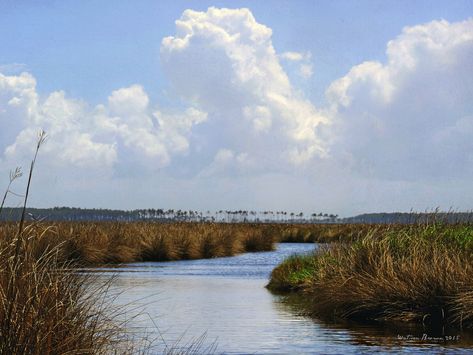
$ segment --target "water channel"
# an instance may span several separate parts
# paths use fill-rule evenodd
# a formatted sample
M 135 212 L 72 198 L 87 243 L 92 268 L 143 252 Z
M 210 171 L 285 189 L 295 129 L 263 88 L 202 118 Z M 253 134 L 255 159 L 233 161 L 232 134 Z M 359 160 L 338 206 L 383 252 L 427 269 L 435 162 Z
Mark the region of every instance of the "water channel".
M 473 353 L 473 338 L 471 333 L 443 330 L 434 331 L 421 328 L 397 328 L 349 323 L 327 323 L 307 316 L 298 298 L 272 294 L 264 287 L 267 283 L 271 270 L 285 258 L 293 254 L 312 252 L 318 245 L 295 243 L 278 244 L 274 252 L 248 253 L 233 257 L 186 261 L 133 263 L 117 269 L 102 269 L 116 273 L 111 288 L 111 293 L 119 293 L 113 303 L 124 308 L 128 317 L 135 312 L 140 314 L 127 320 L 127 326 L 147 336 L 149 340 L 154 339 L 153 352 L 160 352 L 166 348 L 184 349 L 193 344 L 199 344 L 199 352 L 207 352 L 235 354 L 349 354 L 380 353 Z M 450 336 L 452 340 L 445 341 L 443 335 Z

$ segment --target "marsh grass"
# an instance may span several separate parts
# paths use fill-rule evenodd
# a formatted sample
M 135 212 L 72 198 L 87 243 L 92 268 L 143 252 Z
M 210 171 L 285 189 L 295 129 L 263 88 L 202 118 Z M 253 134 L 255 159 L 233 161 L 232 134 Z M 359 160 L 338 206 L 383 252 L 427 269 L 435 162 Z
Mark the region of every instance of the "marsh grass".
M 127 263 L 141 261 L 162 261 L 187 260 L 231 256 L 245 252 L 269 251 L 274 249 L 276 242 L 301 242 L 312 243 L 350 242 L 358 239 L 373 227 L 371 225 L 315 224 L 283 224 L 183 222 L 169 223 L 147 222 L 36 222 L 31 224 L 33 228 L 44 230 L 34 252 L 39 255 L 52 246 L 58 247 L 58 258 L 62 261 L 73 261 L 84 266 Z M 11 222 L 2 222 L 0 226 L 0 234 L 13 234 L 19 225 Z
M 319 223 L 315 224 L 288 224 L 274 225 L 272 228 L 279 242 L 286 243 L 286 242 L 309 243 L 322 243 L 345 242 L 349 242 L 354 241 L 362 237 L 370 230 L 374 228 L 383 229 L 388 229 L 396 228 L 396 226 L 390 225 L 357 224 L 353 223 L 348 224 L 342 223 Z
M 105 312 L 103 307 L 106 293 L 104 288 L 94 288 L 90 278 L 70 271 L 69 264 L 61 258 L 59 244 L 44 243 L 44 237 L 52 230 L 47 226 L 40 226 L 35 223 L 25 224 L 25 215 L 35 162 L 40 148 L 47 137 L 42 130 L 39 135 L 34 157 L 30 166 L 21 219 L 18 223 L 12 223 L 0 230 L 0 354 L 98 354 L 107 353 L 115 349 L 131 349 L 125 343 L 119 326 L 113 322 L 113 312 Z M 22 175 L 18 167 L 10 176 L 10 180 L 0 206 L 0 213 L 9 194 L 12 183 Z
M 363 320 L 370 319 L 388 321 L 409 321 L 439 325 L 451 324 L 468 327 L 473 326 L 473 256 L 473 229 L 470 225 L 437 223 L 372 228 L 366 231 L 364 236 L 351 243 L 335 243 L 319 250 L 312 255 L 293 257 L 285 261 L 274 270 L 268 287 L 274 290 L 294 290 L 305 294 L 311 301 L 314 314 L 324 317 L 354 318 Z
M 273 270 L 269 283 L 267 287 L 272 290 L 281 292 L 288 291 L 295 291 L 302 290 L 308 287 L 309 282 L 311 279 L 312 275 L 316 270 L 317 259 L 311 254 L 305 255 L 293 255 L 285 260 Z
M 73 261 L 84 266 L 107 264 L 116 264 L 140 261 L 162 261 L 187 260 L 231 256 L 245 252 L 269 251 L 274 249 L 276 242 L 334 243 L 356 241 L 372 229 L 374 225 L 350 224 L 283 224 L 183 222 L 170 223 L 150 222 L 34 222 L 31 227 L 44 230 L 34 252 L 39 255 L 52 246 L 58 247 L 58 258 L 63 261 Z M 14 233 L 18 224 L 3 221 L 0 225 L 0 233 Z M 383 230 L 399 228 L 377 225 L 377 230 Z
M 262 226 L 258 225 L 195 223 L 161 223 L 139 222 L 134 223 L 118 222 L 95 222 L 85 223 L 62 222 L 53 224 L 35 223 L 34 228 L 44 230 L 36 245 L 34 253 L 40 255 L 53 246 L 57 248 L 58 258 L 62 261 L 71 261 L 84 266 L 142 261 L 165 261 L 189 259 L 197 259 L 230 256 L 245 252 L 268 251 L 274 249 L 275 237 Z M 16 227 L 14 223 L 2 223 L 0 227 L 0 234 L 13 233 Z
M 0 253 L 0 354 L 98 354 L 105 353 L 120 346 L 120 326 L 113 322 L 113 312 L 109 312 L 97 305 L 106 303 L 103 298 L 106 292 L 105 287 L 100 287 L 93 282 L 92 276 L 80 275 L 70 271 L 69 265 L 58 260 L 57 248 L 51 248 L 38 257 L 34 252 L 36 235 L 28 230 L 24 235 L 17 255 L 15 238 L 7 238 L 3 235 Z

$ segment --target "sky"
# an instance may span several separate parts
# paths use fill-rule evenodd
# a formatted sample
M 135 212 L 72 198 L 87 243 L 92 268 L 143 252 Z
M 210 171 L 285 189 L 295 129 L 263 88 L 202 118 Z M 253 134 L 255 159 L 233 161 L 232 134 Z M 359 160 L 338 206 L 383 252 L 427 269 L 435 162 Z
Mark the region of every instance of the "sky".
M 43 128 L 49 136 L 40 152 L 34 176 L 30 204 L 36 207 L 65 206 L 128 209 L 138 208 L 278 210 L 331 213 L 348 216 L 360 213 L 440 209 L 472 210 L 473 193 L 473 3 L 469 1 L 109 1 L 24 1 L 0 0 L 0 188 L 8 184 L 8 172 L 20 165 L 25 173 L 33 154 L 37 132 Z M 26 178 L 14 184 L 14 191 L 21 194 Z M 8 205 L 17 205 L 21 199 L 10 195 Z

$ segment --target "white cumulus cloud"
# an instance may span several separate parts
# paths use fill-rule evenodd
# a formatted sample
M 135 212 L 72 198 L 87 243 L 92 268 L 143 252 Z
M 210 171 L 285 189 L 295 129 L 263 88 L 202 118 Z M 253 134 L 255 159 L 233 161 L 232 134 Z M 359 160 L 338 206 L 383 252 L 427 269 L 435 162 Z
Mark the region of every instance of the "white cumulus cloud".
M 16 76 L 7 76 L 0 74 L 0 150 L 4 160 L 8 160 L 12 163 L 21 162 L 30 157 L 34 147 L 37 133 L 40 128 L 46 129 L 50 137 L 50 142 L 44 148 L 45 154 L 49 155 L 51 164 L 66 165 L 70 164 L 82 167 L 90 167 L 109 166 L 115 161 L 116 157 L 113 145 L 95 141 L 93 125 L 85 103 L 80 101 L 66 98 L 64 92 L 60 91 L 49 94 L 44 100 L 40 99 L 36 89 L 36 82 L 33 76 L 27 73 Z
M 163 39 L 161 49 L 162 64 L 176 93 L 209 114 L 205 134 L 209 149 L 215 154 L 224 146 L 236 155 L 245 154 L 267 166 L 308 163 L 312 158 L 326 155 L 326 148 L 323 141 L 318 135 L 318 131 L 327 121 L 323 114 L 319 111 L 292 86 L 289 78 L 280 63 L 280 58 L 272 45 L 272 30 L 256 21 L 249 9 L 224 9 L 210 8 L 205 12 L 186 10 L 176 24 L 176 34 Z M 282 57 L 289 57 L 295 60 L 298 53 L 285 53 Z M 305 74 L 310 74 L 306 67 Z
M 345 162 L 364 174 L 389 179 L 418 179 L 461 176 L 470 176 L 473 171 L 473 90 L 473 19 L 452 24 L 443 20 L 405 28 L 401 34 L 387 44 L 387 63 L 365 62 L 352 68 L 347 75 L 333 82 L 327 92 L 333 111 L 335 139 L 332 148 Z
M 136 85 L 114 91 L 110 96 L 107 103 L 93 108 L 83 101 L 69 98 L 61 91 L 53 92 L 41 100 L 36 90 L 36 81 L 31 74 L 24 73 L 17 76 L 7 76 L 0 74 L 0 159 L 4 160 L 6 165 L 22 163 L 30 158 L 39 129 L 45 129 L 49 138 L 42 151 L 48 164 L 58 167 L 85 169 L 90 168 L 111 170 L 118 163 L 125 161 L 139 161 L 143 164 L 158 168 L 169 164 L 173 155 L 186 153 L 189 148 L 188 138 L 193 125 L 206 121 L 206 114 L 194 108 L 175 113 L 163 112 L 150 105 L 148 96 L 142 86 Z

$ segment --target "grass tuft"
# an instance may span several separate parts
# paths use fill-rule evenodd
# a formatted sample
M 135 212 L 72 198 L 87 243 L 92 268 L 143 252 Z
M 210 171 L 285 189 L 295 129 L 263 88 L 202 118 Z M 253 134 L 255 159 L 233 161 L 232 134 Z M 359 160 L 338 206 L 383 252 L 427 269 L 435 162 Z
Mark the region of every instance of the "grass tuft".
M 437 223 L 432 224 L 385 227 L 368 230 L 365 235 L 350 243 L 335 243 L 309 256 L 295 257 L 286 260 L 273 271 L 268 287 L 274 290 L 295 290 L 304 294 L 312 300 L 313 313 L 320 316 L 391 321 L 412 321 L 420 323 L 441 324 L 450 324 L 469 327 L 473 327 L 473 252 L 473 228 L 468 225 L 453 225 Z

